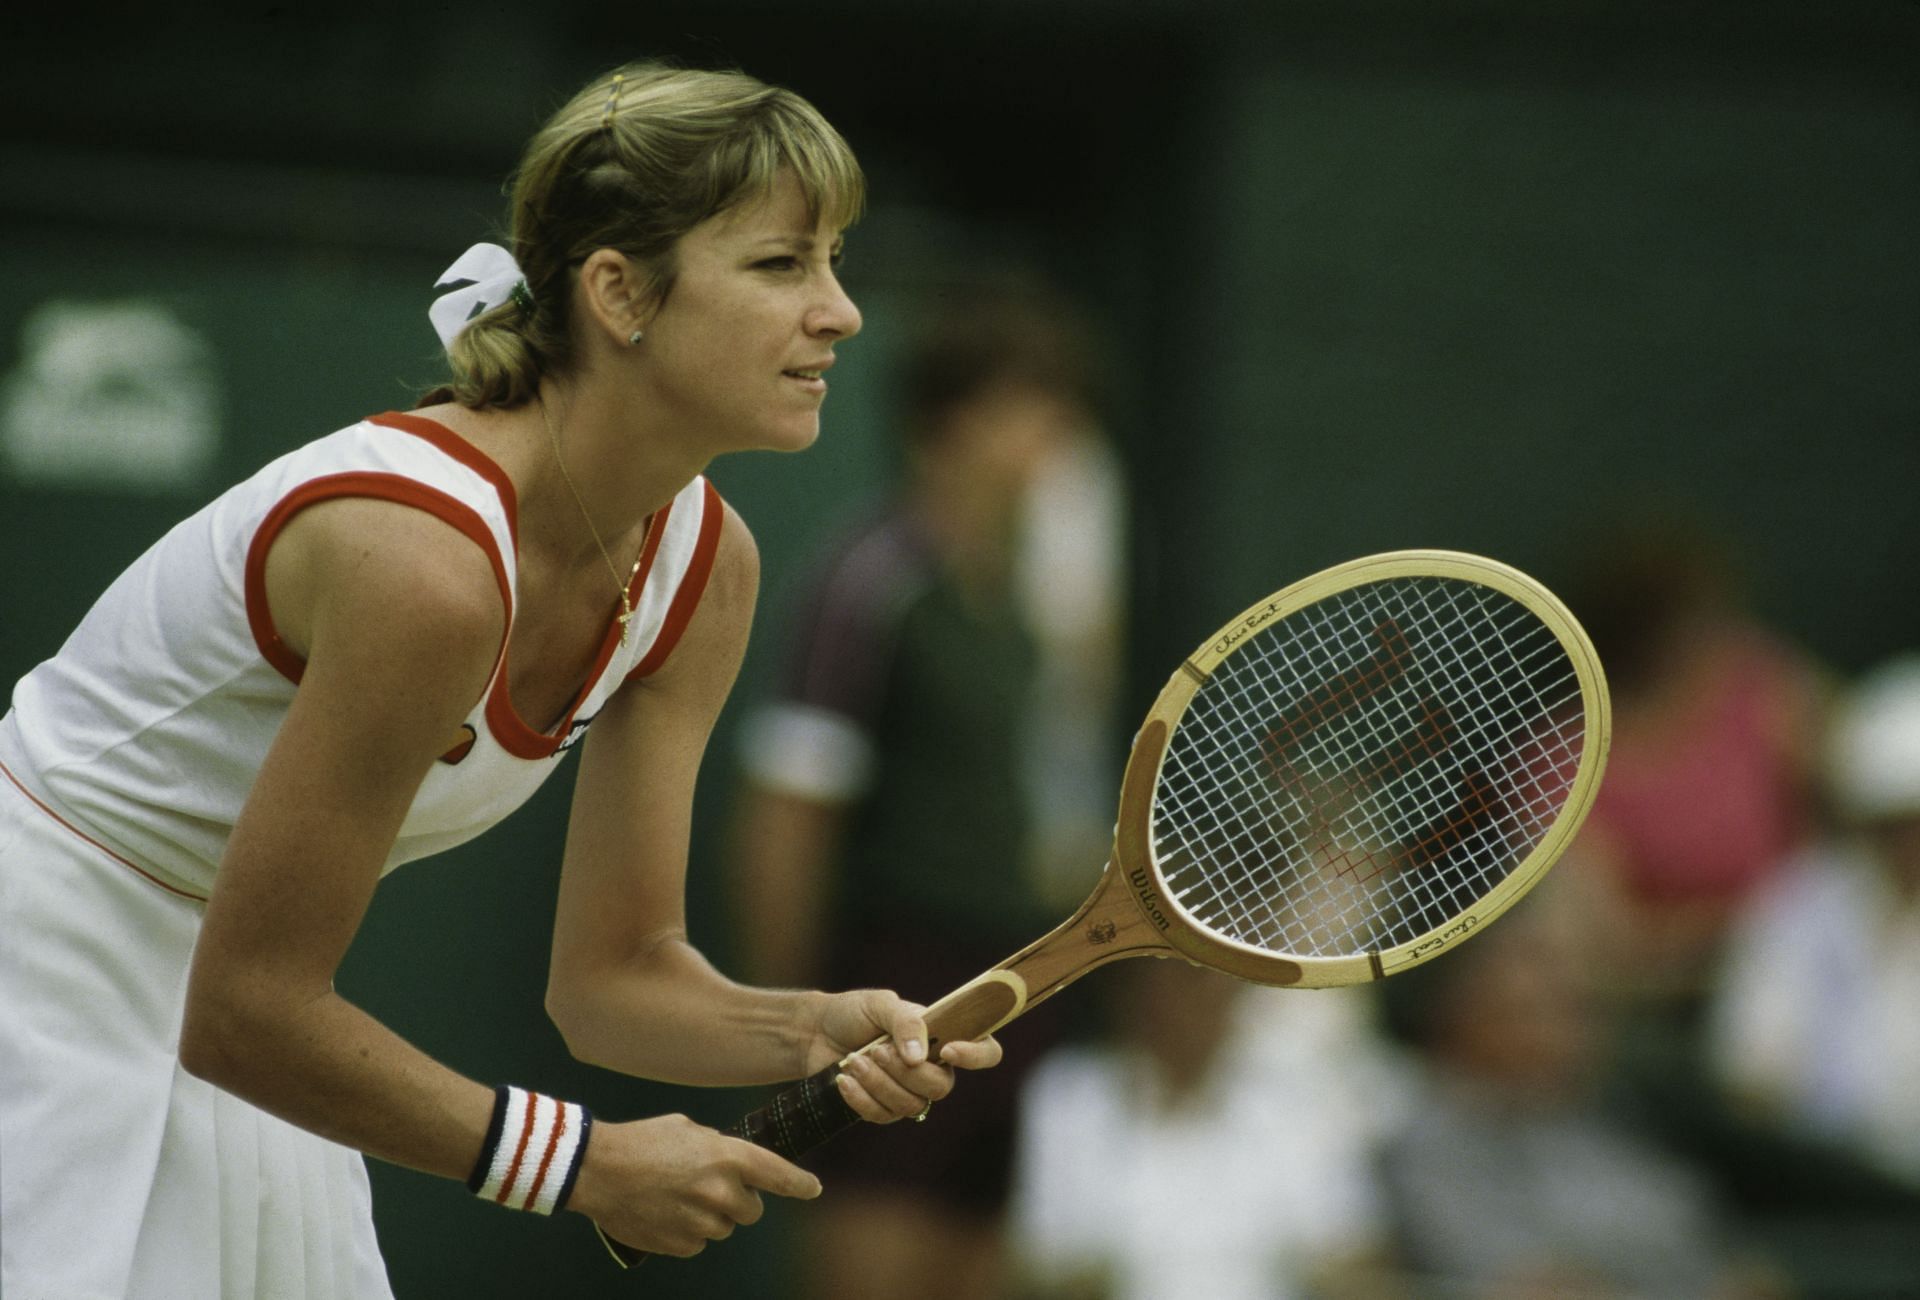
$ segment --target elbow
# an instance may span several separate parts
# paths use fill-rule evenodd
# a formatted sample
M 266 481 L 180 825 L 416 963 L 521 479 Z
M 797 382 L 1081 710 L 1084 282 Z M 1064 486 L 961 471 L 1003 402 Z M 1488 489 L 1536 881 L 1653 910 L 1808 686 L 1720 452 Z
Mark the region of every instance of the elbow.
M 591 1000 L 574 987 L 550 979 L 544 1002 L 546 1012 L 571 1056 L 580 1062 L 604 1068 L 610 1068 L 604 1035 L 597 1031 L 598 1018 L 593 1014 Z
M 237 1009 L 217 999 L 196 991 L 190 991 L 185 1010 L 177 1053 L 182 1068 L 198 1079 L 233 1092 L 244 1057 L 242 1047 L 248 1037 L 241 1023 L 243 1018 Z
M 571 1056 L 583 1063 L 628 1074 L 646 1074 L 653 1063 L 646 1052 L 647 1039 L 659 1022 L 657 990 L 667 968 L 661 962 L 685 936 L 679 929 L 661 932 L 633 945 L 582 952 L 577 945 L 564 951 L 557 949 L 549 965 L 543 1006 Z
M 293 997 L 259 977 L 238 979 L 197 967 L 189 981 L 177 1051 L 178 1062 L 190 1075 L 236 1095 L 249 1098 L 259 1088 L 273 1084 L 285 1065 L 287 1051 L 301 1036 L 294 1023 L 315 999 Z

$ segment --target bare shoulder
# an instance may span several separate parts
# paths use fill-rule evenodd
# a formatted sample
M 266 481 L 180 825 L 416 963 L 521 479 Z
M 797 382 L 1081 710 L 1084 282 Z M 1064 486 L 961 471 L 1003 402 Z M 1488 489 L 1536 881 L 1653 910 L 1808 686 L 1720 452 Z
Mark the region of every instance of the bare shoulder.
M 748 525 L 733 507 L 723 501 L 723 520 L 708 596 L 721 608 L 736 608 L 749 616 L 757 596 L 760 573 L 760 559 L 757 543 Z
M 492 559 L 475 541 L 432 514 L 402 504 L 374 498 L 348 497 L 321 502 L 295 515 L 274 543 L 266 565 L 267 594 L 275 625 L 285 643 L 305 658 L 312 650 L 321 621 L 377 621 L 386 638 L 451 643 L 473 640 L 496 642 L 504 632 L 507 611 Z

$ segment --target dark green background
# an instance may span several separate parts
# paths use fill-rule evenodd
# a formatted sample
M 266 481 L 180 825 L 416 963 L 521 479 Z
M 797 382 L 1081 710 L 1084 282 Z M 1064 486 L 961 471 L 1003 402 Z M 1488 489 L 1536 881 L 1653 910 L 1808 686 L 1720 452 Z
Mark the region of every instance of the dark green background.
M 437 373 L 424 314 L 435 273 L 498 219 L 498 186 L 538 118 L 587 75 L 636 54 L 736 64 L 807 93 L 844 129 L 872 173 L 874 214 L 852 240 L 847 280 L 869 317 L 866 335 L 845 347 L 821 445 L 797 459 L 743 458 L 714 467 L 722 488 L 755 525 L 766 558 L 763 615 L 743 692 L 758 688 L 807 546 L 872 495 L 887 469 L 890 358 L 920 302 L 1014 262 L 1045 268 L 1096 311 L 1114 353 L 1106 413 L 1137 483 L 1134 705 L 1190 643 L 1255 596 L 1324 564 L 1388 546 L 1439 545 L 1491 552 L 1555 582 L 1592 526 L 1673 508 L 1707 516 L 1736 540 L 1759 612 L 1843 673 L 1920 642 L 1920 448 L 1920 109 L 1915 84 L 1920 8 L 1910 4 L 1468 2 L 994 4 L 937 10 L 903 3 L 469 6 L 457 12 L 404 0 L 369 14 L 268 8 L 225 27 L 173 14 L 95 23 L 76 11 L 0 18 L 0 366 L 12 365 L 22 315 L 45 299 L 160 298 L 211 339 L 221 359 L 229 420 L 217 475 L 186 494 L 45 492 L 0 478 L 0 678 L 49 655 L 99 587 L 179 514 L 278 451 L 409 396 Z M 567 773 L 483 843 L 388 880 L 340 982 L 347 991 L 461 1071 L 571 1094 L 616 1117 L 674 1108 L 720 1123 L 754 1098 L 633 1083 L 570 1063 L 539 1007 Z M 433 1179 L 375 1168 L 383 1235 L 399 1295 L 778 1295 L 783 1215 L 690 1263 L 657 1261 L 618 1279 L 578 1220 L 551 1224 L 486 1208 Z M 734 711 L 723 726 L 697 815 L 695 937 L 728 959 L 713 860 Z

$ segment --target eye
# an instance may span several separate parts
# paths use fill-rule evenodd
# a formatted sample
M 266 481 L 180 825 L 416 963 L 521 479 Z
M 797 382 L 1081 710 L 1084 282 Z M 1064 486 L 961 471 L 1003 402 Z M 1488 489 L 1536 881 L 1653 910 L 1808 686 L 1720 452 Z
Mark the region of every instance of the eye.
M 787 271 L 796 269 L 801 265 L 798 257 L 791 255 L 778 255 L 759 260 L 754 265 L 755 269 L 774 271 Z

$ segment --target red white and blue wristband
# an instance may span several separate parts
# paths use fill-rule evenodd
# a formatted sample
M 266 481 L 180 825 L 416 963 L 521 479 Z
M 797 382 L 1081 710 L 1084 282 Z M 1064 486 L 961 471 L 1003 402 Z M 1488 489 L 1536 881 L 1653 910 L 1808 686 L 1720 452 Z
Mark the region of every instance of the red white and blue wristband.
M 565 1207 L 582 1165 L 593 1118 L 584 1107 L 504 1084 L 496 1089 L 496 1099 L 486 1139 L 467 1186 L 478 1196 L 510 1208 L 528 1210 L 545 1215 Z

